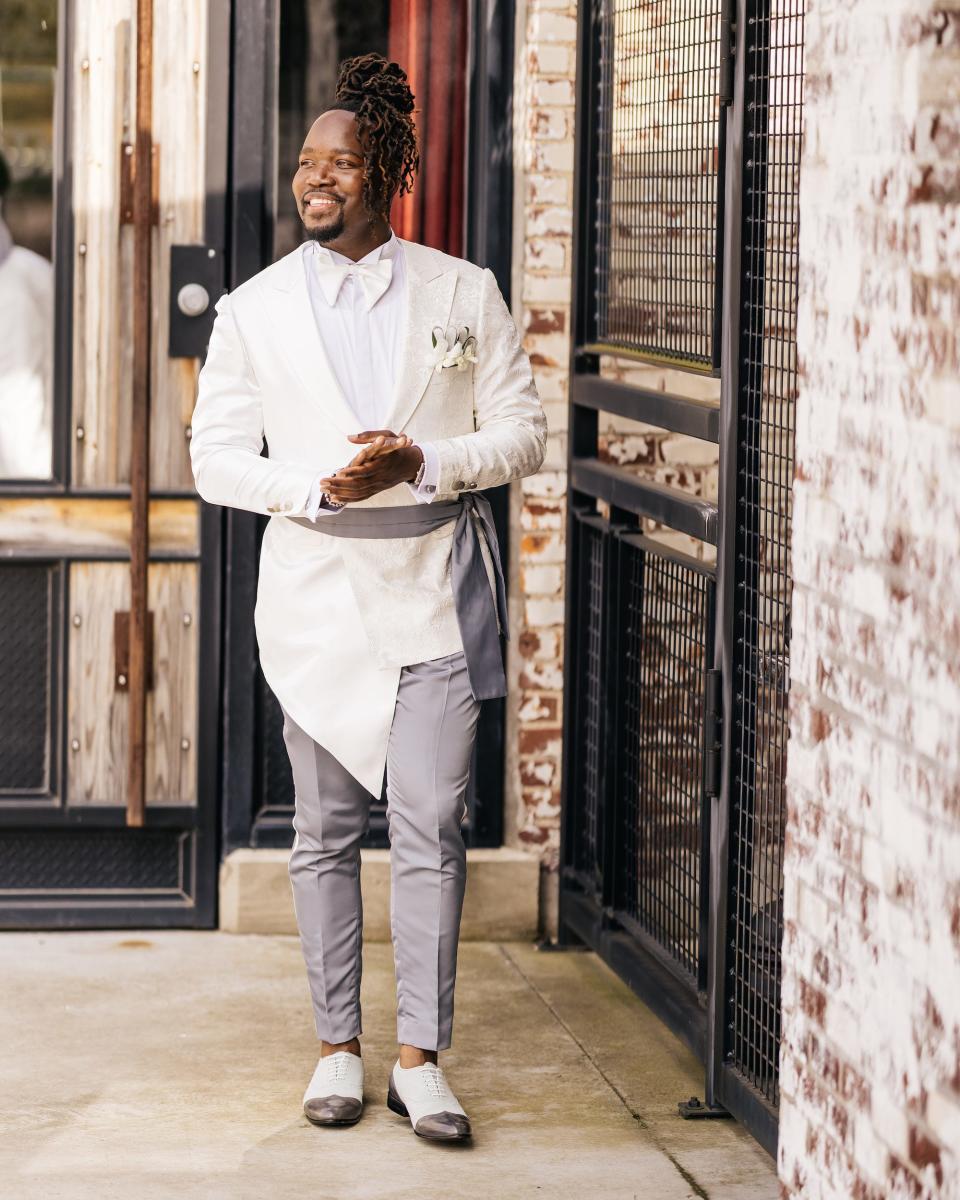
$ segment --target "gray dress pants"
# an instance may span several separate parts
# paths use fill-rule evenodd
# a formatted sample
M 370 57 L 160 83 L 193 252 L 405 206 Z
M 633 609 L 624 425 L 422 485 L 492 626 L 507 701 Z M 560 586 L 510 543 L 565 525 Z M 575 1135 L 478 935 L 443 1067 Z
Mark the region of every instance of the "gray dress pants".
M 471 693 L 463 652 L 402 668 L 387 757 L 387 812 L 391 865 L 391 924 L 397 983 L 397 1041 L 424 1049 L 443 1050 L 451 1043 L 458 938 L 466 875 L 466 854 L 461 830 L 470 763 L 480 706 Z M 289 870 L 318 1037 L 330 1042 L 345 1042 L 362 1033 L 360 998 L 362 923 L 359 844 L 368 826 L 371 796 L 334 757 L 314 741 L 284 712 L 284 736 L 293 772 L 296 796 L 295 835 Z

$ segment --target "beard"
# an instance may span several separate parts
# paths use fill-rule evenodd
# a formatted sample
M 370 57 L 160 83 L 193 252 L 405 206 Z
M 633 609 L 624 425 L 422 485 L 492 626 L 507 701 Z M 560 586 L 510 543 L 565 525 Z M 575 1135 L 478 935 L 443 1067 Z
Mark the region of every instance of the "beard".
M 339 238 L 344 231 L 345 221 L 343 205 L 341 203 L 338 215 L 333 222 L 322 226 L 305 227 L 307 239 L 323 244 Z

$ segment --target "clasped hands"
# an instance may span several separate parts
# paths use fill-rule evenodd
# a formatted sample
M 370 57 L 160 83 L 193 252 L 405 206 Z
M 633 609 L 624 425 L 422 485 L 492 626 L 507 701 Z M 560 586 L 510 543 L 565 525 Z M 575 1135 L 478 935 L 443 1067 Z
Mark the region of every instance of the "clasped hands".
M 350 463 L 330 476 L 320 480 L 320 485 L 334 503 L 343 504 L 366 499 L 401 482 L 413 482 L 423 459 L 422 453 L 407 435 L 398 435 L 389 430 L 372 430 L 349 436 L 349 442 L 363 446 Z

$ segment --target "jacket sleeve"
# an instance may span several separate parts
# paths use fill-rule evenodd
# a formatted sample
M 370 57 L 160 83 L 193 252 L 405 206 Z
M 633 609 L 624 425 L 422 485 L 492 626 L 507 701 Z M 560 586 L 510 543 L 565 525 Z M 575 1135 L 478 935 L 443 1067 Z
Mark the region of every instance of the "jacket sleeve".
M 217 301 L 215 319 L 205 363 L 199 375 L 198 394 L 192 420 L 190 453 L 193 475 L 200 497 L 209 502 L 268 515 L 279 513 L 299 515 L 305 514 L 312 486 L 319 473 L 317 469 L 260 456 L 264 445 L 261 391 L 232 312 L 228 295 Z
M 522 347 L 516 326 L 489 268 L 483 271 L 480 323 L 477 330 L 477 361 L 474 378 L 475 433 L 434 441 L 440 468 L 437 492 L 451 495 L 466 489 L 485 489 L 536 473 L 544 459 L 547 432 L 546 420 L 536 389 L 529 359 Z

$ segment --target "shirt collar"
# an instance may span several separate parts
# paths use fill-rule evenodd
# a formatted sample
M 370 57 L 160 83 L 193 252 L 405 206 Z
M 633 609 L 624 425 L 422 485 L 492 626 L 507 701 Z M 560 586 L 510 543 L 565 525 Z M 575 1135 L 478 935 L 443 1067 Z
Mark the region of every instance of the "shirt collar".
M 373 263 L 378 261 L 382 258 L 396 258 L 399 250 L 399 240 L 391 229 L 390 237 L 383 243 L 361 258 L 357 263 Z M 305 248 L 312 251 L 320 261 L 325 261 L 345 265 L 354 265 L 354 260 L 313 240 L 305 242 Z

